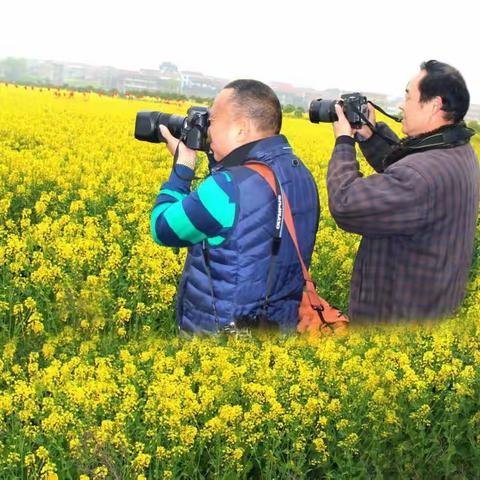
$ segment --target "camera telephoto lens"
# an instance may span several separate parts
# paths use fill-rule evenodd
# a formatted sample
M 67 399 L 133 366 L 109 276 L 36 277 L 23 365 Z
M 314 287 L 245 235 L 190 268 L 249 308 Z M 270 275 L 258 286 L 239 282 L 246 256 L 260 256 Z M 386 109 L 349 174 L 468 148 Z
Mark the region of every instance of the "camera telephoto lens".
M 309 109 L 309 116 L 310 122 L 315 123 L 323 122 L 330 123 L 338 120 L 335 110 L 335 104 L 338 103 L 334 100 L 326 100 L 318 99 L 311 101 Z
M 154 143 L 166 142 L 159 129 L 159 125 L 164 124 L 175 138 L 180 138 L 184 117 L 155 111 L 142 111 L 137 113 L 135 127 L 135 137 L 137 140 L 148 141 Z

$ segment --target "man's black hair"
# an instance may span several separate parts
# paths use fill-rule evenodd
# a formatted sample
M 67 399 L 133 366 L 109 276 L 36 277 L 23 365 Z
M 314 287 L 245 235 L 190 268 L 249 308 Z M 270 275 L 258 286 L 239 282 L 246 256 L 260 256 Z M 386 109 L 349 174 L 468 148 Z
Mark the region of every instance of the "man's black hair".
M 442 109 L 445 113 L 445 119 L 457 123 L 463 119 L 468 110 L 470 102 L 470 96 L 464 79 L 458 70 L 447 64 L 432 59 L 421 64 L 420 69 L 426 71 L 426 76 L 419 82 L 420 98 L 420 102 L 426 102 L 437 96 L 442 97 Z
M 260 131 L 267 132 L 273 131 L 276 135 L 280 132 L 282 123 L 282 113 L 280 101 L 271 87 L 259 81 L 250 79 L 238 79 L 227 84 L 224 88 L 234 89 L 233 100 L 236 105 L 246 116 L 254 121 Z

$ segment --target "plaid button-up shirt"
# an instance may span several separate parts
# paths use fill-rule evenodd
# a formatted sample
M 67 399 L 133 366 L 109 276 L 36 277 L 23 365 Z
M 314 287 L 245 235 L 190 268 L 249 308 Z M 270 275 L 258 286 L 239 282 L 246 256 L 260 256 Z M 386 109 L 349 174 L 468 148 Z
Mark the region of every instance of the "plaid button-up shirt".
M 469 270 L 471 265 L 479 202 L 479 167 L 477 157 L 470 144 L 447 149 L 438 149 L 409 155 L 386 168 L 384 172 L 364 177 L 359 170 L 353 139 L 343 136 L 337 140 L 328 169 L 327 184 L 331 214 L 341 229 L 363 235 L 355 261 L 351 283 L 349 314 L 353 322 L 366 320 L 385 321 L 438 318 L 452 313 L 463 301 Z M 381 161 L 390 147 L 379 136 L 375 135 L 361 145 L 365 157 L 377 171 L 381 170 Z M 384 123 L 379 126 L 387 135 L 394 135 Z

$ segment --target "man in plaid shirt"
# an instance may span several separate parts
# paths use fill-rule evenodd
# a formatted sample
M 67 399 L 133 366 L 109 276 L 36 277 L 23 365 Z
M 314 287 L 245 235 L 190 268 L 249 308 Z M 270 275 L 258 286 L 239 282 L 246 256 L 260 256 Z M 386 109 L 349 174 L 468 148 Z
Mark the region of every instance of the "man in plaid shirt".
M 377 123 L 374 133 L 368 126 L 353 131 L 340 106 L 336 106 L 338 121 L 333 123 L 336 143 L 328 168 L 327 183 L 330 213 L 342 229 L 363 236 L 357 253 L 351 283 L 349 314 L 354 322 L 434 319 L 449 315 L 457 309 L 463 301 L 472 259 L 479 200 L 479 168 L 477 156 L 469 142 L 472 133 L 462 121 L 469 107 L 469 94 L 464 79 L 456 69 L 443 63 L 432 60 L 422 64 L 420 71 L 408 84 L 403 105 L 402 131 L 408 136 L 394 148 L 383 138 L 398 139 L 385 123 Z M 354 138 L 359 139 L 361 151 L 377 173 L 363 178 L 356 159 Z M 369 105 L 371 123 L 375 126 L 374 110 Z

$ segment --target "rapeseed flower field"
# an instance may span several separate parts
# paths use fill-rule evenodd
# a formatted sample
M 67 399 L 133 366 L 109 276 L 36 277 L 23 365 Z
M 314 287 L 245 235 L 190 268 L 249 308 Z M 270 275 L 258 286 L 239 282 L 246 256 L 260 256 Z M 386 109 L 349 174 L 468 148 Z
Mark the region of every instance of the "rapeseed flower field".
M 169 175 L 172 161 L 165 148 L 133 139 L 134 118 L 138 110 L 157 110 L 184 115 L 189 105 L 152 98 L 129 98 L 0 84 L 0 479 L 39 479 L 314 478 L 480 478 L 480 277 L 477 251 L 465 302 L 457 317 L 435 324 L 355 328 L 346 337 L 312 338 L 291 335 L 178 339 L 173 318 L 176 286 L 186 251 L 158 247 L 149 236 L 149 213 L 160 185 Z M 311 270 L 321 295 L 346 310 L 350 275 L 359 237 L 339 230 L 328 213 L 325 183 L 326 171 L 333 144 L 332 127 L 287 117 L 282 131 L 318 181 L 322 213 Z M 474 139 L 475 150 L 480 153 L 479 141 Z M 206 174 L 206 161 L 198 173 Z M 366 175 L 372 171 L 362 163 Z

